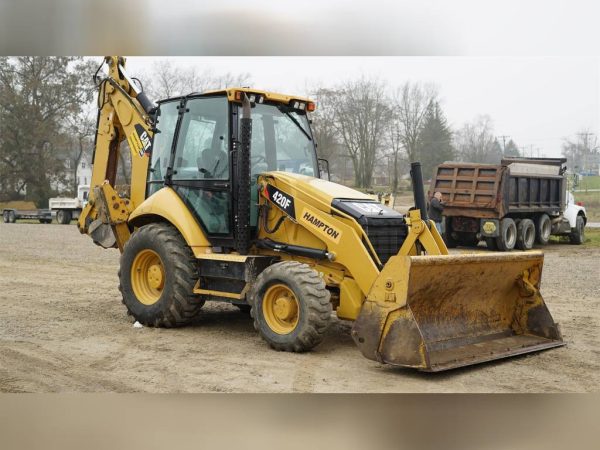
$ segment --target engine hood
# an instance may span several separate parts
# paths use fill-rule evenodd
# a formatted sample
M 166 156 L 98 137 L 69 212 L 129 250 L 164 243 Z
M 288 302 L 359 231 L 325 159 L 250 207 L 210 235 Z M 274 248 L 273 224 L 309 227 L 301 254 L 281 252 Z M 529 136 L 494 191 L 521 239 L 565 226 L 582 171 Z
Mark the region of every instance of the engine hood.
M 276 171 L 263 174 L 268 177 L 272 177 L 283 182 L 293 188 L 303 191 L 307 194 L 330 205 L 331 205 L 334 199 L 343 199 L 369 201 L 376 201 L 370 196 L 361 192 L 348 187 L 325 180 L 303 175 L 287 172 Z

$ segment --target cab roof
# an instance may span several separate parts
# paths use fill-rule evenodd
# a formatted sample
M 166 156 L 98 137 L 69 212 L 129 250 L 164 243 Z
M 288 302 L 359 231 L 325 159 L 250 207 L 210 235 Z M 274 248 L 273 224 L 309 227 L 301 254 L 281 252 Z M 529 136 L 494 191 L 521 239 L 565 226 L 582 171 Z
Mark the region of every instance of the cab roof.
M 246 87 L 232 87 L 227 89 L 210 90 L 200 93 L 193 93 L 186 96 L 181 96 L 164 99 L 162 99 L 157 103 L 188 97 L 194 97 L 209 96 L 221 94 L 225 94 L 229 101 L 236 101 L 235 96 L 235 92 L 243 92 L 256 94 L 264 97 L 265 100 L 277 103 L 288 104 L 293 100 L 307 103 L 309 102 L 314 103 L 314 101 L 308 98 L 294 95 L 288 95 Z

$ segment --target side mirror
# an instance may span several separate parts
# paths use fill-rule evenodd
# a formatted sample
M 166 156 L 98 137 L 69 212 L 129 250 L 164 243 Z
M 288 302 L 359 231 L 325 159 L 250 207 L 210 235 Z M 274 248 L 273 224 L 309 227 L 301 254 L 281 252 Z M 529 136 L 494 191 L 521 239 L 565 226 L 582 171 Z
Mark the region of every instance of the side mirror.
M 318 158 L 317 161 L 318 161 L 319 177 L 319 178 L 324 179 L 330 181 L 330 173 L 329 164 L 328 160 L 322 158 Z

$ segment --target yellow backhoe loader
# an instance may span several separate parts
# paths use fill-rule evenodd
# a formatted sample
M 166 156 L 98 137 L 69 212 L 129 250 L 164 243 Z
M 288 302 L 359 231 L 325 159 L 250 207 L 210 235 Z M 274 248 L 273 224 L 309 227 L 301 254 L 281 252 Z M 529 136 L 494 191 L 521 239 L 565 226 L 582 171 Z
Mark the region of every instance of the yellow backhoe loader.
M 134 319 L 147 326 L 172 327 L 186 324 L 195 317 L 206 301 L 226 301 L 250 312 L 259 335 L 276 350 L 302 352 L 320 343 L 335 311 L 339 318 L 355 321 L 351 334 L 365 358 L 426 371 L 439 371 L 563 345 L 562 337 L 539 292 L 543 260 L 543 253 L 450 255 L 432 222 L 428 220 L 419 163 L 412 166 L 415 206 L 406 217 L 357 191 L 328 181 L 328 165 L 318 159 L 308 116 L 316 107 L 309 99 L 246 88 L 232 88 L 161 100 L 155 106 L 126 74 L 124 57 L 105 57 L 108 74 L 95 73 L 98 89 L 98 120 L 90 198 L 78 222 L 79 229 L 104 248 L 118 247 L 121 252 L 119 279 L 123 302 Z M 115 178 L 126 140 L 131 158 L 130 192 L 118 192 Z

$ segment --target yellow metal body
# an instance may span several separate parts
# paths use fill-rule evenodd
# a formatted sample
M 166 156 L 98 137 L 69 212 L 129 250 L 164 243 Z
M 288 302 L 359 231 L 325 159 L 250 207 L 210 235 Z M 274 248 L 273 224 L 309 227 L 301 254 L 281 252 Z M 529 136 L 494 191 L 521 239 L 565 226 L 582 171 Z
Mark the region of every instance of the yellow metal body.
M 260 220 L 257 238 L 327 251 L 328 259 L 312 259 L 252 246 L 249 255 L 214 253 L 209 240 L 185 204 L 171 188 L 165 187 L 146 199 L 145 194 L 149 156 L 142 151 L 139 126 L 151 137 L 153 132 L 146 114 L 117 69 L 126 62 L 116 57 L 109 57 L 110 82 L 103 83 L 99 95 L 100 113 L 90 199 L 79 220 L 81 233 L 98 233 L 99 224 L 112 230 L 115 243 L 121 250 L 135 228 L 156 221 L 167 221 L 177 228 L 199 261 L 243 263 L 252 255 L 271 255 L 283 260 L 295 260 L 308 264 L 321 274 L 328 289 L 332 290 L 338 317 L 356 321 L 352 335 L 363 354 L 370 359 L 426 370 L 439 370 L 564 344 L 539 292 L 543 255 L 538 252 L 478 255 L 450 255 L 433 223 L 423 221 L 418 210 L 412 210 L 406 218 L 408 234 L 399 252 L 383 266 L 365 231 L 353 217 L 332 207 L 333 199 L 371 200 L 370 196 L 325 180 L 286 172 L 268 172 L 259 176 L 257 189 L 261 194 L 269 184 L 293 197 L 296 214 L 292 217 L 273 205 L 264 195 L 259 195 L 259 205 L 267 210 L 266 218 Z M 267 290 L 263 304 L 264 315 L 272 330 L 283 335 L 294 329 L 298 320 L 298 298 L 284 285 L 274 285 Z M 165 272 L 157 254 L 139 253 L 131 281 L 137 297 L 145 304 L 156 302 L 165 283 Z M 131 198 L 121 198 L 114 188 L 118 144 L 126 139 L 132 149 Z M 219 291 L 203 286 L 201 278 L 194 288 L 193 293 L 242 302 L 254 280 L 247 280 L 242 292 Z M 259 93 L 271 101 L 309 100 L 243 88 L 247 92 Z M 223 91 L 231 101 L 235 101 L 237 88 Z

